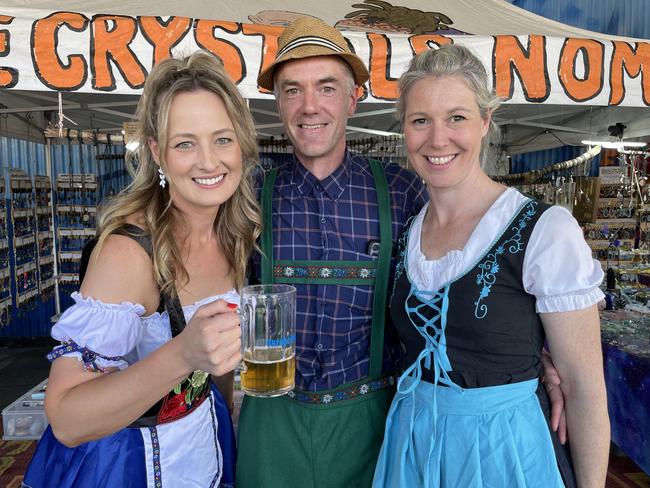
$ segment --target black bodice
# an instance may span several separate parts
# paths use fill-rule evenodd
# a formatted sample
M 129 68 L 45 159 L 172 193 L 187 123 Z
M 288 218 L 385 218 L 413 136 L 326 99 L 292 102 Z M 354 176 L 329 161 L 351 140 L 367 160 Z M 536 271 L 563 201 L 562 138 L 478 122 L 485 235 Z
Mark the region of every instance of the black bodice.
M 545 337 L 540 319 L 535 309 L 535 297 L 525 292 L 522 281 L 522 271 L 526 247 L 535 224 L 548 205 L 529 199 L 523 205 L 493 245 L 473 267 L 460 277 L 437 292 L 435 304 L 441 307 L 446 289 L 447 303 L 445 334 L 448 358 L 452 369 L 448 376 L 454 383 L 466 388 L 493 386 L 532 379 L 541 376 L 540 356 Z M 390 306 L 391 314 L 405 351 L 402 368 L 406 369 L 415 361 L 427 342 L 415 326 L 424 327 L 426 321 L 436 316 L 440 311 L 427 305 L 427 297 L 417 298 L 417 290 L 408 279 L 406 268 L 406 257 L 408 245 L 408 228 L 400 241 L 394 290 Z M 434 383 L 434 372 L 422 365 L 422 379 Z M 429 337 L 435 337 L 434 327 L 426 327 Z M 433 321 L 437 328 L 441 328 L 441 317 Z

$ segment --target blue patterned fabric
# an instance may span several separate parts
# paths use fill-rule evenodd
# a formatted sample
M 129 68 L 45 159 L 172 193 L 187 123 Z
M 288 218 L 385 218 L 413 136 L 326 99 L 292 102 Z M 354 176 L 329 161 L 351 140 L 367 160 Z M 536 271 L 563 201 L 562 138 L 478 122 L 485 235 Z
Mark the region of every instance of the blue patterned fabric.
M 73 352 L 77 352 L 81 353 L 83 365 L 85 371 L 106 373 L 108 369 L 97 364 L 97 358 L 101 358 L 110 361 L 117 361 L 125 359 L 121 356 L 111 357 L 103 356 L 85 347 L 81 346 L 71 339 L 70 339 L 57 346 L 46 356 L 49 362 L 52 362 L 59 357 Z
M 605 370 L 609 414 L 611 425 L 611 440 L 626 453 L 645 473 L 650 473 L 650 416 L 648 410 L 650 403 L 650 357 L 632 354 L 604 341 L 602 345 Z
M 377 258 L 368 254 L 371 241 L 379 241 L 379 220 L 377 198 L 372 173 L 367 159 L 347 152 L 344 162 L 328 177 L 320 181 L 295 159 L 279 168 L 273 195 L 273 230 L 274 260 L 311 261 L 371 261 Z M 297 364 L 296 385 L 298 389 L 316 391 L 335 388 L 343 384 L 357 380 L 368 375 L 370 335 L 372 320 L 373 286 L 364 285 L 297 284 Z M 427 199 L 423 184 L 414 174 L 395 164 L 387 164 L 385 169 L 391 200 L 393 236 L 401 235 L 407 220 L 418 212 Z M 389 372 L 395 369 L 399 354 L 396 339 L 388 333 L 384 357 L 384 370 Z M 254 256 L 252 281 L 260 281 L 259 256 Z M 262 189 L 261 176 L 257 182 L 258 193 Z
M 165 453 L 155 453 L 157 436 L 156 427 L 142 429 L 138 428 L 124 428 L 115 433 L 97 440 L 85 443 L 73 448 L 66 447 L 56 439 L 49 425 L 38 443 L 36 451 L 27 469 L 24 479 L 24 488 L 115 488 L 145 488 L 149 486 L 168 486 L 160 475 L 160 459 Z M 220 445 L 223 458 L 223 466 L 219 488 L 225 488 L 233 485 L 235 480 L 236 452 L 235 436 L 227 405 L 216 387 L 211 385 L 212 394 L 207 401 L 211 402 L 217 421 L 217 438 L 213 440 Z M 153 455 L 155 480 L 147 480 L 146 458 L 142 430 L 148 431 L 151 437 L 154 450 Z M 186 439 L 188 449 L 180 451 L 184 456 L 192 456 L 191 446 L 192 438 Z
M 123 429 L 98 441 L 86 443 L 74 448 L 69 448 L 60 443 L 53 434 L 49 425 L 38 443 L 36 452 L 26 472 L 23 484 L 24 488 L 59 488 L 104 487 L 143 488 L 147 486 L 147 481 L 143 440 L 139 429 Z

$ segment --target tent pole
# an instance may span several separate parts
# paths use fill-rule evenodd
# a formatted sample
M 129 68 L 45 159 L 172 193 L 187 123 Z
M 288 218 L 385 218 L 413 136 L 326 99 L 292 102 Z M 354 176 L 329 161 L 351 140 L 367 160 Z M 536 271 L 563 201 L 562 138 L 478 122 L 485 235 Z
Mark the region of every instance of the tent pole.
M 54 293 L 55 301 L 55 316 L 57 319 L 61 312 L 61 308 L 59 292 L 59 279 L 57 255 L 57 244 L 55 226 L 55 186 L 54 177 L 52 169 L 52 149 L 51 138 L 47 137 L 46 165 L 46 174 L 50 179 L 51 199 L 52 203 L 51 208 L 51 217 L 53 237 L 52 244 L 52 251 L 54 259 L 53 264 L 54 285 L 55 289 Z

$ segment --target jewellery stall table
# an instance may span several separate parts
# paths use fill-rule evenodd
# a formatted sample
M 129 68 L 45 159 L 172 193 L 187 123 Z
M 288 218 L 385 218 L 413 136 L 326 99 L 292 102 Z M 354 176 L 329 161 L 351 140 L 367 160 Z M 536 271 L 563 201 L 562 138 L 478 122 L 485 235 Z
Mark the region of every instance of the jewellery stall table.
M 623 309 L 621 310 L 601 312 L 601 331 L 605 376 L 610 420 L 612 432 L 612 441 L 628 455 L 641 469 L 650 475 L 650 314 L 635 312 Z

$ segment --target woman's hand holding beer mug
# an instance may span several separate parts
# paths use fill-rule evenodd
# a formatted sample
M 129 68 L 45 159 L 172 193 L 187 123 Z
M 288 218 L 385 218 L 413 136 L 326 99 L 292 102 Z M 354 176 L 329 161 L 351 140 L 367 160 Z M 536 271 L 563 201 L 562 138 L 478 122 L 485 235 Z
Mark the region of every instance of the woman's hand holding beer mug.
M 182 357 L 187 366 L 187 373 L 197 370 L 201 370 L 216 376 L 221 376 L 231 371 L 238 365 L 242 358 L 241 351 L 241 338 L 240 319 L 237 313 L 237 304 L 227 302 L 220 299 L 199 307 L 179 338 L 183 338 Z

